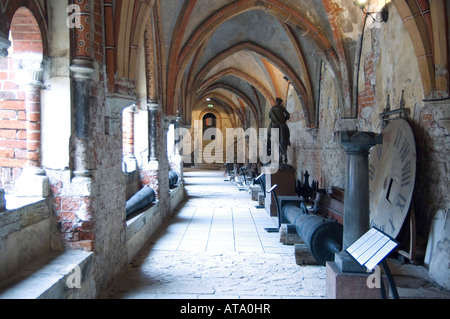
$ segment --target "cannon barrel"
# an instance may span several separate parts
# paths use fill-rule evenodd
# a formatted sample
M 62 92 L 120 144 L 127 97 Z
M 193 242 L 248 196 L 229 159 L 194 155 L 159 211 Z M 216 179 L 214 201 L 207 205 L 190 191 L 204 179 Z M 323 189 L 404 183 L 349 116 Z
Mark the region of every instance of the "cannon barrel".
M 179 178 L 178 174 L 172 171 L 170 171 L 169 174 L 169 187 L 171 188 L 175 186 L 178 182 Z
M 148 186 L 145 186 L 129 200 L 127 201 L 126 206 L 126 215 L 127 217 L 140 210 L 143 209 L 155 201 L 156 197 L 156 194 L 154 190 Z
M 334 255 L 342 250 L 343 226 L 336 221 L 320 217 L 316 215 L 306 213 L 305 211 L 293 204 L 288 204 L 282 208 L 282 214 L 287 221 L 296 227 L 297 233 L 309 248 L 313 256 L 320 264 L 325 266 L 327 261 L 334 261 Z

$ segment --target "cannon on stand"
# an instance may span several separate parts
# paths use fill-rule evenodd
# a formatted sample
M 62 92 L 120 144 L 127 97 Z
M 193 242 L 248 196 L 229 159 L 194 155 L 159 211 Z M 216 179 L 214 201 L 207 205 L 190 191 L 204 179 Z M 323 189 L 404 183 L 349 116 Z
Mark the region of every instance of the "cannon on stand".
M 156 201 L 156 195 L 155 190 L 148 186 L 144 186 L 143 188 L 127 201 L 126 206 L 126 216 L 127 218 L 139 211 L 144 209 Z M 179 177 L 177 173 L 170 171 L 169 174 L 169 187 L 172 188 L 176 186 L 179 180 Z
M 151 204 L 156 200 L 156 194 L 154 190 L 150 187 L 149 186 L 145 186 L 129 200 L 127 201 L 126 206 L 126 217 L 128 217 L 137 212 L 145 208 Z
M 172 171 L 170 171 L 169 174 L 169 187 L 172 188 L 176 186 L 179 180 L 179 178 L 178 174 Z
M 327 261 L 334 261 L 334 255 L 342 250 L 342 246 L 343 226 L 334 220 L 321 217 L 317 215 L 308 213 L 307 210 L 292 203 L 289 203 L 282 208 L 282 218 L 290 225 L 291 229 L 295 229 L 298 235 L 307 246 L 318 263 L 324 266 Z
M 315 260 L 321 265 L 325 266 L 327 261 L 334 261 L 335 254 L 342 251 L 343 231 L 343 225 L 332 219 L 321 217 L 308 211 L 302 198 L 291 196 L 284 196 L 278 197 L 276 194 L 276 185 L 267 193 L 273 193 L 276 202 L 279 219 L 279 229 L 281 235 L 281 224 L 288 224 L 287 231 L 291 233 L 295 231 L 299 238 L 306 244 Z M 269 232 L 274 232 L 276 229 L 265 229 Z

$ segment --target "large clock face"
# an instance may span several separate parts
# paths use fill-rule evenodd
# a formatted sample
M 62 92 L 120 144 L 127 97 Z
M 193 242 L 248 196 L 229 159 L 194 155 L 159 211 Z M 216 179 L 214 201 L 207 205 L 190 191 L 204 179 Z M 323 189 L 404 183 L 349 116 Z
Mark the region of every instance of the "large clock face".
M 407 121 L 402 119 L 398 119 L 389 124 L 383 132 L 383 144 L 372 148 L 369 160 L 370 218 L 371 226 L 376 227 L 393 238 L 397 237 L 404 223 L 410 207 L 415 182 L 416 172 L 416 146 L 413 132 Z

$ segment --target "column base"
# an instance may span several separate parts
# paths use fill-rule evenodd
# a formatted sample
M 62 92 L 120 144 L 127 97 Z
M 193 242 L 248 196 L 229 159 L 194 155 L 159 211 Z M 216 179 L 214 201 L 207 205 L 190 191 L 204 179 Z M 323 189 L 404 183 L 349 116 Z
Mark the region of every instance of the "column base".
M 381 288 L 377 287 L 371 288 L 374 284 L 372 279 L 375 274 L 365 273 L 352 273 L 342 272 L 337 266 L 335 262 L 327 262 L 326 269 L 326 295 L 327 299 L 382 299 Z M 383 279 L 387 297 L 389 295 L 388 288 L 389 286 L 387 281 L 384 277 Z
M 345 250 L 335 254 L 335 259 L 334 261 L 336 266 L 339 270 L 340 271 L 346 273 L 361 273 L 365 274 L 367 273 L 366 268 L 362 266 L 351 256 L 345 251 Z

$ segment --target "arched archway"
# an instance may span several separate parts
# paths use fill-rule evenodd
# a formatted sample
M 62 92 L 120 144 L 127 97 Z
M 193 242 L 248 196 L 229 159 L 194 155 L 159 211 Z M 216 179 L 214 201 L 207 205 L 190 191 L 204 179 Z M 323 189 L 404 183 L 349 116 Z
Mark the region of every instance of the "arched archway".
M 217 119 L 215 115 L 211 113 L 207 113 L 207 114 L 203 116 L 202 124 L 203 126 L 203 139 L 206 140 L 215 140 L 216 136 L 214 134 L 210 136 L 205 135 L 206 132 L 211 129 L 217 129 Z
M 11 44 L 7 57 L 0 58 L 1 72 L 0 109 L 0 168 L 2 172 L 1 186 L 10 191 L 26 167 L 36 172 L 41 172 L 41 102 L 40 92 L 42 87 L 42 80 L 43 68 L 42 64 L 46 45 L 41 31 L 41 27 L 30 9 L 22 6 L 15 11 L 11 19 L 9 37 Z

